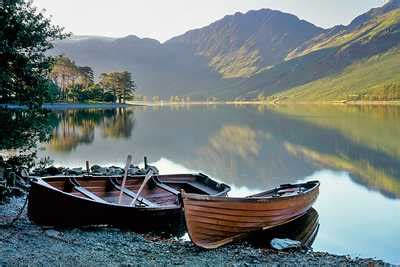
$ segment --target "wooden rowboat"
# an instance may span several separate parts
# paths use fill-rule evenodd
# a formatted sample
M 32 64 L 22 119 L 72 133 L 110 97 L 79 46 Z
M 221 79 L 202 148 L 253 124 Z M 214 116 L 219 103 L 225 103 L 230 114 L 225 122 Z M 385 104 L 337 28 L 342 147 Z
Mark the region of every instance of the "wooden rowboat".
M 312 206 L 318 196 L 320 183 L 317 181 L 293 185 L 282 185 L 275 189 L 258 194 L 243 198 L 235 198 L 207 196 L 190 193 L 182 192 L 182 196 L 184 207 L 185 219 L 189 235 L 193 243 L 200 247 L 208 249 L 216 248 L 241 238 L 245 237 L 251 232 L 263 230 L 285 224 L 298 218 L 306 213 Z
M 61 226 L 112 225 L 131 228 L 140 231 L 166 229 L 183 219 L 183 213 L 179 195 L 181 190 L 203 195 L 216 196 L 225 196 L 230 189 L 227 185 L 217 183 L 205 175 L 181 174 L 177 175 L 155 175 L 144 185 L 139 197 L 137 193 L 146 176 L 128 176 L 124 188 L 121 186 L 123 177 L 82 176 L 78 177 L 68 176 L 45 177 L 32 179 L 28 205 L 28 217 L 37 224 L 52 226 Z M 137 198 L 135 204 L 131 207 L 132 201 Z

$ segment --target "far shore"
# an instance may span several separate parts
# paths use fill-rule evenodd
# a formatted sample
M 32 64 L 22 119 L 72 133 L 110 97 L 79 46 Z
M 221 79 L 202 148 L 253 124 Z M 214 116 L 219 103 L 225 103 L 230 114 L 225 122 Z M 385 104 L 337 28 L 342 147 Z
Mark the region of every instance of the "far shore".
M 57 110 L 78 109 L 105 109 L 124 108 L 129 106 L 129 104 L 113 103 L 46 103 L 42 105 L 42 108 L 52 110 Z M 27 109 L 27 106 L 23 105 L 11 104 L 0 104 L 0 108 L 6 108 L 10 109 L 19 110 Z
M 256 101 L 201 101 L 179 102 L 171 102 L 167 101 L 155 102 L 129 101 L 125 103 L 46 103 L 42 105 L 42 108 L 50 110 L 86 109 L 105 109 L 126 108 L 132 106 L 147 106 L 151 107 L 174 106 L 187 106 L 220 105 L 234 105 L 238 106 L 243 105 L 259 105 L 268 106 L 291 105 L 322 105 L 363 106 L 400 106 L 400 101 L 297 101 Z M 15 110 L 22 110 L 27 109 L 27 106 L 14 104 L 0 104 L 0 108 L 5 108 Z
M 400 101 L 297 101 L 299 102 L 291 101 L 201 101 L 179 102 L 171 102 L 167 101 L 155 102 L 131 101 L 126 103 L 129 105 L 144 106 L 173 106 L 196 105 L 287 105 L 291 104 L 296 105 L 367 105 L 375 105 L 373 106 L 386 105 L 388 106 L 393 105 L 400 105 Z

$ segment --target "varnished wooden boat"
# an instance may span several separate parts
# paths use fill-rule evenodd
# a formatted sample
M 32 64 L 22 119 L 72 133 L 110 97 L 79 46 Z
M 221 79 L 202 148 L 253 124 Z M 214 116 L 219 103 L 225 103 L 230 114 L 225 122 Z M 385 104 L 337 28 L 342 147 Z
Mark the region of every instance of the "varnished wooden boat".
M 251 232 L 263 230 L 285 224 L 296 219 L 303 215 L 310 209 L 317 198 L 319 193 L 319 181 L 312 181 L 310 182 L 293 185 L 282 185 L 275 189 L 251 196 L 243 198 L 214 197 L 182 192 L 182 196 L 184 207 L 185 219 L 189 235 L 193 243 L 200 247 L 208 249 L 216 248 L 241 238 L 245 237 Z
M 302 246 L 306 248 L 311 248 L 318 233 L 319 227 L 319 215 L 317 211 L 313 208 L 312 208 L 300 217 L 288 223 L 275 227 L 266 230 L 260 231 L 255 232 L 250 235 L 248 241 L 257 247 L 267 248 L 271 248 L 271 240 L 275 238 L 284 239 L 288 239 L 295 240 L 301 242 Z
M 28 216 L 33 222 L 43 225 L 68 227 L 73 226 L 98 225 L 112 225 L 131 228 L 140 231 L 166 229 L 177 224 L 181 219 L 183 222 L 183 213 L 179 195 L 181 190 L 203 195 L 216 196 L 225 196 L 230 189 L 227 185 L 218 183 L 203 174 L 196 175 L 190 174 L 180 174 L 178 175 L 154 175 L 144 188 L 133 207 L 131 204 L 144 180 L 145 176 L 128 176 L 125 186 L 121 195 L 121 185 L 123 177 L 80 176 L 82 177 L 63 176 L 36 178 L 32 179 L 28 205 Z

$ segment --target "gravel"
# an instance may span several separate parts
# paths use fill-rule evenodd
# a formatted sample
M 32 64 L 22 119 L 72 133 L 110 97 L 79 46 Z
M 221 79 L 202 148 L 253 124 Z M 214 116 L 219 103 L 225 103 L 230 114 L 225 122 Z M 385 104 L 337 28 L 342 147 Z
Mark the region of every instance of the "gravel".
M 352 258 L 347 256 L 337 256 L 326 253 L 300 250 L 293 250 L 285 252 L 258 248 L 242 243 L 223 247 L 219 249 L 206 251 L 196 247 L 190 242 L 173 237 L 161 237 L 154 234 L 138 234 L 130 231 L 106 227 L 89 227 L 77 229 L 65 229 L 45 228 L 32 224 L 28 219 L 25 211 L 20 218 L 11 226 L 6 226 L 15 216 L 24 203 L 24 198 L 12 198 L 9 203 L 0 206 L 0 257 L 0 266 L 19 265 L 42 265 L 46 266 L 63 265 L 89 266 L 130 265 L 199 265 L 203 266 L 228 265 L 236 266 L 261 265 L 285 266 L 298 265 L 304 266 L 337 265 L 355 266 L 360 265 L 387 265 L 383 262 L 371 259 Z

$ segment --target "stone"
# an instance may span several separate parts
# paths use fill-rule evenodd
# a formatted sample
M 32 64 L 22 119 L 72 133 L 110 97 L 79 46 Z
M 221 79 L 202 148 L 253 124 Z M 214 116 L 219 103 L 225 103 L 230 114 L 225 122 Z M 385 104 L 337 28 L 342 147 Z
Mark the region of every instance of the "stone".
M 300 248 L 302 247 L 302 243 L 299 241 L 297 241 L 289 239 L 281 239 L 275 238 L 271 240 L 271 247 L 278 250 L 284 250 L 289 249 Z
M 57 238 L 59 237 L 61 233 L 60 232 L 53 229 L 50 229 L 45 231 L 46 235 L 53 238 Z
M 51 176 L 60 175 L 61 173 L 59 169 L 54 166 L 51 166 L 47 168 L 44 171 L 44 173 Z
M 83 174 L 83 170 L 80 166 L 80 168 L 74 168 L 70 169 L 66 172 L 68 172 L 68 174 L 73 175 L 79 175 Z
M 102 167 L 98 165 L 94 165 L 90 168 L 91 170 L 91 172 L 97 174 L 101 175 L 103 174 L 107 174 L 107 169 Z

